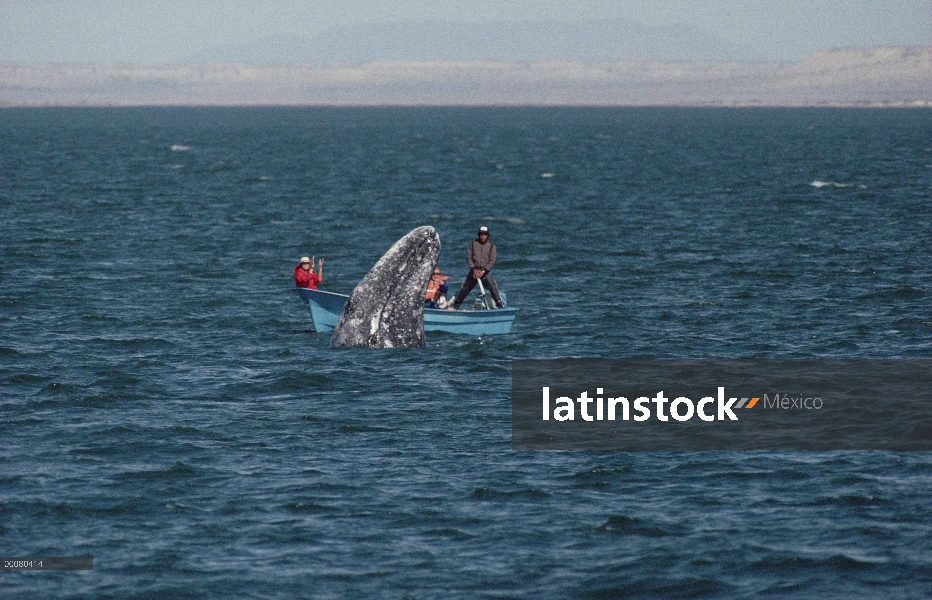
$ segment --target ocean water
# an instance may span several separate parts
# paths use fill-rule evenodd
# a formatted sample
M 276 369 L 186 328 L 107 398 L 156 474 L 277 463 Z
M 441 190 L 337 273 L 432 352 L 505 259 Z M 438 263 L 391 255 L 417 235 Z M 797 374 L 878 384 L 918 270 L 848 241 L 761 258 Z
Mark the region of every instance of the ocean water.
M 924 452 L 519 452 L 511 449 L 511 360 L 518 358 L 930 358 L 932 349 L 932 111 L 829 109 L 366 108 L 142 109 L 7 109 L 0 111 L 0 550 L 4 556 L 94 556 L 94 571 L 0 572 L 3 598 L 923 598 L 932 596 L 932 456 Z M 498 246 L 497 281 L 519 313 L 510 335 L 474 338 L 429 332 L 426 350 L 329 349 L 329 335 L 315 333 L 305 306 L 292 290 L 291 270 L 301 255 L 325 256 L 324 289 L 348 293 L 395 239 L 425 223 L 436 227 L 443 245 L 440 264 L 456 290 L 465 273 L 465 247 L 482 223 Z

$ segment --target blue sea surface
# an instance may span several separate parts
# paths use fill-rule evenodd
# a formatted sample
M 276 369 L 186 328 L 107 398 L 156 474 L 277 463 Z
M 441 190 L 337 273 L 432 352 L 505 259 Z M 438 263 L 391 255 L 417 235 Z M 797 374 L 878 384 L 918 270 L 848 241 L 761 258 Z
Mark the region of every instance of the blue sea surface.
M 925 452 L 520 452 L 511 449 L 511 360 L 521 358 L 930 358 L 932 348 L 932 110 L 592 108 L 90 108 L 0 110 L 0 553 L 4 556 L 94 556 L 93 571 L 0 571 L 3 598 L 926 598 L 932 596 L 932 456 Z M 329 349 L 329 334 L 315 333 L 306 307 L 294 292 L 291 271 L 300 255 L 326 257 L 323 289 L 348 293 L 392 243 L 418 225 L 434 225 L 443 245 L 440 262 L 455 291 L 466 272 L 465 248 L 480 224 L 488 225 L 500 257 L 494 273 L 518 314 L 511 334 L 477 338 L 430 332 L 426 350 Z

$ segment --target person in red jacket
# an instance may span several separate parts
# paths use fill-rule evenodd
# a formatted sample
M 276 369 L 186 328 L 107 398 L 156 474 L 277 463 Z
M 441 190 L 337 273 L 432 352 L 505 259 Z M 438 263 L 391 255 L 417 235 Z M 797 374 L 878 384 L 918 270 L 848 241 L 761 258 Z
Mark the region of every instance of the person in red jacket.
M 314 267 L 315 257 L 309 258 L 305 256 L 301 258 L 299 263 L 294 269 L 294 273 L 295 285 L 300 288 L 317 289 L 317 284 L 322 282 L 323 268 L 324 260 L 322 257 L 319 262 L 319 270 L 315 272 Z

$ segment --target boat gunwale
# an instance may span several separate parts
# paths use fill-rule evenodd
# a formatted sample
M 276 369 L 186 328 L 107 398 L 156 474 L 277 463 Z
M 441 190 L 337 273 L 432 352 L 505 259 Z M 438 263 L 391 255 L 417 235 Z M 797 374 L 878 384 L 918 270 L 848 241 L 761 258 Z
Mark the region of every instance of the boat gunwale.
M 515 307 L 505 307 L 501 309 L 484 309 L 476 310 L 470 309 L 456 310 L 424 308 L 424 321 L 425 331 L 444 331 L 450 333 L 461 333 L 473 335 L 494 335 L 504 333 L 508 333 L 519 309 Z M 351 296 L 325 290 L 295 287 L 294 289 L 309 306 L 314 327 L 319 331 L 332 331 L 333 328 L 324 323 L 320 323 L 320 328 L 314 318 L 314 306 L 330 315 L 336 314 L 318 301 L 311 300 L 315 293 L 331 299 L 347 301 Z M 452 331 L 442 328 L 465 328 L 472 327 L 493 326 L 499 324 L 507 324 L 507 332 L 486 332 L 472 333 L 465 331 Z

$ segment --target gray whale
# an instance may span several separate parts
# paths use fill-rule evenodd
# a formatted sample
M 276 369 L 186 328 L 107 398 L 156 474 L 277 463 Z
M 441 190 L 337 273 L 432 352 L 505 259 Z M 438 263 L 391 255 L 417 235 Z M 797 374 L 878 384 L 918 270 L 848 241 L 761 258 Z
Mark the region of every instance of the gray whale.
M 372 348 L 406 348 L 426 346 L 423 320 L 425 291 L 441 250 L 439 237 L 432 226 L 422 226 L 411 231 L 396 242 L 379 260 L 355 288 L 345 306 L 331 338 L 330 347 L 357 346 Z

